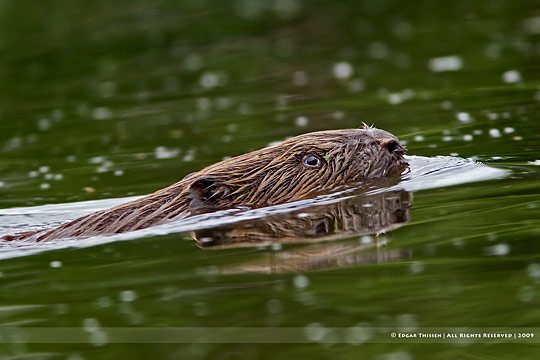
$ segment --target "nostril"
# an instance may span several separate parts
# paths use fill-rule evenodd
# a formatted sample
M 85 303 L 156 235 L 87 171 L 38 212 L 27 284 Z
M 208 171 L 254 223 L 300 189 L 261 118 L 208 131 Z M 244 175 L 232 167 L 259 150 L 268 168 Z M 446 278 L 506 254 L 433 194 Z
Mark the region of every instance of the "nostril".
M 385 143 L 385 146 L 390 153 L 392 153 L 397 152 L 401 147 L 400 145 L 397 141 L 393 140 L 392 140 Z

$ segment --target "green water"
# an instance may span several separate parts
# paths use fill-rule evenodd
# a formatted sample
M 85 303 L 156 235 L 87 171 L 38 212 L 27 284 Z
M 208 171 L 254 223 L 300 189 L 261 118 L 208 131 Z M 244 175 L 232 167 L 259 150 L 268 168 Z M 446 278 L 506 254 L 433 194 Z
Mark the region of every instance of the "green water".
M 538 344 L 419 344 L 412 342 L 348 344 L 308 341 L 298 344 L 123 344 L 95 336 L 94 328 L 131 327 L 353 327 L 359 324 L 368 327 L 540 327 L 540 174 L 540 7 L 536 1 L 339 1 L 206 1 L 2 1 L 0 7 L 0 208 L 6 208 L 143 195 L 173 183 L 189 173 L 217 161 L 307 131 L 361 126 L 362 121 L 390 131 L 406 141 L 410 155 L 455 155 L 474 158 L 492 166 L 512 170 L 506 179 L 415 192 L 409 223 L 388 234 L 384 251 L 405 250 L 410 256 L 392 261 L 281 274 L 220 274 L 213 270 L 260 259 L 273 251 L 252 249 L 201 250 L 187 236 L 173 235 L 149 237 L 78 249 L 62 249 L 0 261 L 0 324 L 5 326 L 74 327 L 88 331 L 88 342 L 80 344 L 27 343 L 7 334 L 0 338 L 0 358 L 88 359 L 93 358 L 234 359 L 238 358 L 437 359 L 539 358 Z

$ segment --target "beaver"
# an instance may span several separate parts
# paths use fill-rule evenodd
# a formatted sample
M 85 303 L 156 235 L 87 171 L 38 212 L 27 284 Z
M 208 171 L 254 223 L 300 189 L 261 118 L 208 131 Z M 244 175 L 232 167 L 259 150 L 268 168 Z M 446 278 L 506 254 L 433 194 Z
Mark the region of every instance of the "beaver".
M 361 128 L 321 131 L 302 134 L 274 145 L 225 160 L 188 175 L 178 182 L 140 199 L 87 215 L 53 228 L 4 236 L 2 240 L 13 240 L 32 239 L 38 241 L 63 238 L 73 238 L 120 233 L 146 228 L 197 214 L 240 207 L 257 208 L 309 198 L 347 184 L 357 183 L 365 179 L 399 177 L 408 165 L 403 157 L 405 150 L 396 136 L 383 130 L 365 126 Z

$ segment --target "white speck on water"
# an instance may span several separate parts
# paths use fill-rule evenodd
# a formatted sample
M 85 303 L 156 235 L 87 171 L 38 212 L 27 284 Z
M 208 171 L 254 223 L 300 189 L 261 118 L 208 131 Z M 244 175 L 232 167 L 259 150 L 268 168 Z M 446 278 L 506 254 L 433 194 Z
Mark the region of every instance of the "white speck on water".
M 38 176 L 39 175 L 38 171 L 33 171 L 35 170 L 31 171 L 28 174 L 28 176 L 33 178 Z
M 504 158 L 500 156 L 492 156 L 491 158 L 492 160 L 496 160 L 497 162 L 497 160 L 501 160 Z
M 425 140 L 424 136 L 422 135 L 418 135 L 414 136 L 414 141 L 419 142 L 421 142 Z
M 493 128 L 488 131 L 490 137 L 495 138 L 499 138 L 501 137 L 501 133 L 500 130 L 496 129 L 497 128 Z
M 390 93 L 387 97 L 387 99 L 388 103 L 392 105 L 399 104 L 403 102 L 403 98 L 401 94 L 397 93 Z
M 309 285 L 309 279 L 307 276 L 299 274 L 299 275 L 294 276 L 293 281 L 293 286 L 298 289 L 304 289 L 308 287 Z
M 99 297 L 96 302 L 97 306 L 101 308 L 108 308 L 112 306 L 112 301 L 110 297 L 106 296 L 101 296 L 103 297 Z
M 278 299 L 271 299 L 267 301 L 266 306 L 268 312 L 272 314 L 276 314 L 282 312 L 283 308 L 282 302 Z
M 373 237 L 368 235 L 365 235 L 360 237 L 360 243 L 364 245 L 368 245 L 373 243 L 374 241 Z
M 306 338 L 308 341 L 317 342 L 322 342 L 327 334 L 327 329 L 321 324 L 317 322 L 312 323 L 308 324 L 304 327 L 304 334 Z
M 342 120 L 344 118 L 345 114 L 343 111 L 338 111 L 340 110 L 333 112 L 331 116 L 332 116 L 333 119 L 338 120 Z
M 442 141 L 447 142 L 452 141 L 454 139 L 453 136 L 443 136 L 442 139 Z
M 195 53 L 190 53 L 192 54 L 187 55 L 185 59 L 183 64 L 185 69 L 192 72 L 195 71 L 199 70 L 203 65 L 202 58 L 199 54 Z
M 479 135 L 483 134 L 483 130 L 479 129 L 475 129 L 474 131 L 473 129 L 473 134 L 475 135 Z
M 464 136 L 463 134 L 463 139 L 464 141 L 468 141 L 468 142 L 473 140 L 473 135 L 469 134 L 465 134 Z
M 484 248 L 487 255 L 496 256 L 505 256 L 509 254 L 511 249 L 509 245 L 505 243 L 500 243 L 495 245 Z
M 282 249 L 282 244 L 278 243 L 272 243 L 270 247 L 272 251 L 281 251 Z
M 453 152 L 452 151 L 449 155 L 454 157 L 458 157 L 459 155 L 459 153 Z
M 200 79 L 199 82 L 201 86 L 202 87 L 206 89 L 211 89 L 221 85 L 221 81 L 219 72 L 214 72 L 208 71 L 203 74 Z
M 78 158 L 74 155 L 70 155 L 66 156 L 66 162 L 72 163 L 76 161 L 77 159 Z
M 462 58 L 456 55 L 440 57 L 430 59 L 428 65 L 429 69 L 434 72 L 440 72 L 457 71 L 463 68 L 463 62 Z
M 512 127 L 505 127 L 503 130 L 504 133 L 509 134 L 514 132 L 516 130 Z
M 64 176 L 61 174 L 54 174 L 53 178 L 56 182 L 57 181 L 63 180 Z
M 194 160 L 195 158 L 195 149 L 189 149 L 186 153 L 182 158 L 183 161 L 186 162 L 190 162 Z
M 424 264 L 420 261 L 415 261 L 410 264 L 409 269 L 411 273 L 416 274 L 420 273 L 424 271 Z
M 40 184 L 40 189 L 45 190 L 49 189 L 50 188 L 50 184 L 48 183 L 44 183 Z
M 62 267 L 62 262 L 57 260 L 53 261 L 51 261 L 49 265 L 52 268 L 58 268 Z
M 47 180 L 52 180 L 54 176 L 55 175 L 51 173 L 47 173 L 46 175 L 45 173 L 44 179 Z
M 486 115 L 489 120 L 495 120 L 499 118 L 499 114 L 492 112 L 488 112 Z
M 103 346 L 107 344 L 108 343 L 108 339 L 107 334 L 103 331 L 98 329 L 98 330 L 89 333 L 89 340 L 92 345 L 97 346 Z
M 42 131 L 46 131 L 50 129 L 52 125 L 50 120 L 46 118 L 42 118 L 38 120 L 37 125 L 38 129 Z
M 521 136 L 514 136 L 511 138 L 515 141 L 522 141 L 523 139 L 523 137 Z
M 443 110 L 449 110 L 453 108 L 453 103 L 451 101 L 447 100 L 442 102 L 441 103 L 440 105 Z
M 303 86 L 307 85 L 308 81 L 308 77 L 306 72 L 304 71 L 295 71 L 292 75 L 293 84 L 297 86 Z
M 523 22 L 523 27 L 525 31 L 529 34 L 540 34 L 540 16 L 535 16 L 525 19 Z
M 4 181 L 0 181 L 0 188 L 3 188 L 5 186 L 5 182 Z
M 119 293 L 119 300 L 123 302 L 132 302 L 136 300 L 137 299 L 137 295 L 135 291 L 131 290 L 124 290 Z
M 298 127 L 304 127 L 308 125 L 309 124 L 309 120 L 308 117 L 304 116 L 299 116 L 295 118 L 295 125 Z
M 469 113 L 465 112 L 459 112 L 456 114 L 456 118 L 461 122 L 464 123 L 468 123 L 472 121 L 472 117 Z
M 97 107 L 92 110 L 92 112 L 91 117 L 95 120 L 107 120 L 111 118 L 112 116 L 112 111 L 107 107 Z
M 47 166 L 40 166 L 38 169 L 39 172 L 44 174 L 45 173 L 49 172 L 50 170 L 51 169 Z
M 353 68 L 351 64 L 347 62 L 339 62 L 334 64 L 332 68 L 332 72 L 335 78 L 340 79 L 347 79 L 351 77 L 353 73 Z
M 124 171 L 122 170 L 115 170 L 113 174 L 115 175 L 113 176 L 120 176 L 124 175 Z
M 370 44 L 369 45 L 367 51 L 369 56 L 370 56 L 375 59 L 381 59 L 386 58 L 389 52 L 387 47 L 385 43 L 379 42 L 374 42 Z
M 528 164 L 533 165 L 540 166 L 540 159 L 536 159 L 538 160 L 530 161 L 529 160 Z
M 533 278 L 537 280 L 540 280 L 540 264 L 538 263 L 533 263 L 528 265 L 526 270 L 529 277 Z
M 101 326 L 98 320 L 94 318 L 87 318 L 83 320 L 82 326 L 84 331 L 89 333 L 97 331 Z
M 96 156 L 91 158 L 87 161 L 91 164 L 100 164 L 102 163 L 107 159 L 103 156 Z
M 519 71 L 515 70 L 510 70 L 503 73 L 502 78 L 503 82 L 508 83 L 517 83 L 521 81 L 521 75 Z
M 361 91 L 364 90 L 365 86 L 364 80 L 360 78 L 355 78 L 350 81 L 348 85 L 349 91 L 356 93 Z
M 370 326 L 366 323 L 361 323 L 347 329 L 346 336 L 347 343 L 352 344 L 361 344 L 369 340 L 373 335 L 373 331 Z
M 169 159 L 177 157 L 181 151 L 177 148 L 168 148 L 164 146 L 159 146 L 154 149 L 154 155 L 156 159 Z

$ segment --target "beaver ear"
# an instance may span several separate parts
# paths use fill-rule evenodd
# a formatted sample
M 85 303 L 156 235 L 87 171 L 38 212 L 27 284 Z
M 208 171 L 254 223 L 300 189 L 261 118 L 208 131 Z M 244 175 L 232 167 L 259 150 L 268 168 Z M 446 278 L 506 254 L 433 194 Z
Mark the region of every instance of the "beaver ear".
M 216 204 L 218 200 L 227 194 L 227 188 L 214 179 L 209 177 L 203 177 L 194 181 L 189 187 L 190 208 L 193 213 L 199 213 L 211 211 L 217 208 Z

